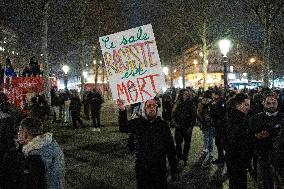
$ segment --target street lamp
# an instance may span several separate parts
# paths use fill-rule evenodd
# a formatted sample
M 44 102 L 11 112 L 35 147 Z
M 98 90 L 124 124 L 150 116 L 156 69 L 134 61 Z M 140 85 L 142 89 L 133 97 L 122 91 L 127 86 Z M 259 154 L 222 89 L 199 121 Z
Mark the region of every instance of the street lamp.
M 68 75 L 69 70 L 69 66 L 68 65 L 64 65 L 62 68 L 62 69 L 64 73 L 64 84 L 66 91 L 67 89 L 68 77 L 67 73 Z
M 87 71 L 83 71 L 83 76 L 85 80 L 86 83 L 86 79 L 88 75 L 88 72 Z
M 228 85 L 227 76 L 227 61 L 228 63 L 227 57 L 227 53 L 229 52 L 231 45 L 231 44 L 230 40 L 226 39 L 221 39 L 223 40 L 219 41 L 219 46 L 220 50 L 223 55 L 224 71 L 224 88 L 226 93 Z
M 163 67 L 163 71 L 165 75 L 166 76 L 167 76 L 169 71 L 168 67 Z
M 167 67 L 163 67 L 163 72 L 165 75 L 165 81 L 167 87 L 167 77 L 169 73 L 169 68 Z
M 250 62 L 251 64 L 255 62 L 256 61 L 255 58 L 250 58 Z

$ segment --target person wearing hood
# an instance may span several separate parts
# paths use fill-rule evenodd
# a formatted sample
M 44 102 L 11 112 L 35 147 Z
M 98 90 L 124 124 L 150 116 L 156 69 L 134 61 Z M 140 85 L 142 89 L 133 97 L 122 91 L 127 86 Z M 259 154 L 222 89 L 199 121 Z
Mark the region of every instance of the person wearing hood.
M 149 188 L 158 189 L 162 188 L 165 189 L 167 188 L 166 165 L 166 157 L 168 158 L 172 176 L 174 176 L 177 172 L 177 161 L 176 157 L 174 144 L 170 129 L 167 124 L 167 122 L 161 119 L 157 112 L 158 108 L 157 102 L 154 98 L 150 100 L 147 100 L 144 104 L 142 115 L 138 117 L 128 121 L 126 109 L 122 100 L 118 100 L 117 104 L 119 108 L 119 128 L 122 133 L 132 133 L 134 136 L 134 142 L 135 166 L 137 185 L 137 189 L 145 189 Z
M 41 122 L 38 118 L 32 117 L 28 117 L 21 121 L 18 133 L 18 139 L 19 143 L 23 145 L 22 151 L 24 155 L 23 176 L 23 184 L 18 188 L 27 188 L 31 189 L 35 188 L 58 189 L 63 189 L 64 187 L 65 169 L 64 156 L 62 151 L 57 142 L 53 138 L 51 133 L 44 133 L 43 126 Z
M 258 163 L 257 168 L 257 177 L 258 187 L 264 189 L 270 189 L 274 188 L 275 182 L 274 180 L 272 167 L 274 166 L 275 170 L 283 170 L 283 163 L 284 159 L 276 153 L 281 149 L 276 148 L 279 145 L 274 145 L 279 141 L 283 140 L 283 133 L 284 115 L 278 111 L 278 106 L 277 97 L 272 93 L 268 93 L 264 101 L 264 111 L 252 117 L 250 121 L 250 126 L 249 128 L 254 138 L 255 148 Z M 276 164 L 279 165 L 275 167 L 274 164 L 276 162 L 281 162 Z

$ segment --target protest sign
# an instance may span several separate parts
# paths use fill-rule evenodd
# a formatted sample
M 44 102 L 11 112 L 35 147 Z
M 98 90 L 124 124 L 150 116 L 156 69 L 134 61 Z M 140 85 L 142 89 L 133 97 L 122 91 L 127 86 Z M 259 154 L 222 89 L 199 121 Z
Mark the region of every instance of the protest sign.
M 120 32 L 105 36 L 99 38 L 100 44 L 102 51 L 107 75 L 109 80 L 110 87 L 112 94 L 114 100 L 121 99 L 125 101 L 125 105 L 141 102 L 154 98 L 158 93 L 162 92 L 162 88 L 166 86 L 164 74 L 162 70 L 157 48 L 151 24 L 146 25 Z
M 43 93 L 44 89 L 44 78 L 42 77 L 11 77 L 8 85 L 5 86 L 6 91 L 8 95 L 9 101 L 17 106 L 22 110 L 23 110 L 25 101 L 25 97 L 27 93 L 32 92 L 36 94 L 40 94 Z

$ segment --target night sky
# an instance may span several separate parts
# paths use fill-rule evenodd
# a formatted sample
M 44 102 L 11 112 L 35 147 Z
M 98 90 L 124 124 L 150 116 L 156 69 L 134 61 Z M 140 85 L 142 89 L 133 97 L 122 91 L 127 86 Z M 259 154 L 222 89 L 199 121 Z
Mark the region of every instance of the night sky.
M 152 23 L 161 59 L 166 61 L 180 54 L 183 50 L 201 42 L 196 35 L 198 31 L 198 18 L 200 18 L 202 12 L 200 7 L 203 2 L 196 0 L 190 0 L 186 1 L 178 0 L 174 1 L 168 0 L 164 1 L 146 0 L 118 0 L 92 1 L 82 13 L 81 0 L 62 0 L 58 1 L 52 0 L 50 3 L 49 29 L 48 38 L 49 42 L 50 60 L 53 62 L 58 62 L 66 52 L 77 51 L 79 42 L 78 36 L 82 30 L 79 24 L 83 14 L 85 19 L 85 35 L 84 40 L 86 45 L 91 47 L 94 44 L 98 44 L 98 37 L 117 32 L 142 25 Z M 214 0 L 209 2 L 207 12 L 209 26 L 208 39 L 213 44 L 222 37 L 229 37 L 238 42 L 245 43 L 249 46 L 251 51 L 261 52 L 262 46 L 262 30 L 258 20 L 251 12 L 247 10 L 242 1 L 224 0 Z M 22 51 L 37 54 L 41 54 L 41 29 L 43 0 L 1 0 L 0 5 L 1 14 L 0 17 L 1 23 L 10 27 L 18 33 L 19 39 L 19 46 Z M 271 41 L 274 55 L 279 59 L 283 56 L 284 15 L 283 10 L 275 23 L 275 28 L 272 38 L 278 41 Z M 86 47 L 86 52 L 91 50 Z

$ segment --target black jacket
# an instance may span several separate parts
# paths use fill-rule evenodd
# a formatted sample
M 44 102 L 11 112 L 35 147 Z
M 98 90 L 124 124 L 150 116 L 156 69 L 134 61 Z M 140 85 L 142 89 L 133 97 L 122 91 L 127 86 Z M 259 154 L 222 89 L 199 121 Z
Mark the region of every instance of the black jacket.
M 226 120 L 227 124 L 225 140 L 225 149 L 228 155 L 228 159 L 229 158 L 236 160 L 239 160 L 247 163 L 250 158 L 252 151 L 251 136 L 249 135 L 248 128 L 248 116 L 244 113 L 236 109 L 232 109 L 228 117 L 228 120 Z
M 255 140 L 254 141 L 255 145 L 255 149 L 258 155 L 262 156 L 263 155 L 268 155 L 273 149 L 273 140 L 276 139 L 277 134 L 280 132 L 281 127 L 283 127 L 284 123 L 284 115 L 281 113 L 276 114 L 278 115 L 272 116 L 268 116 L 265 112 L 261 112 L 250 119 L 250 123 L 249 128 L 251 133 Z M 261 132 L 262 131 L 267 131 L 270 135 L 265 139 L 258 140 L 253 136 L 257 133 Z
M 16 132 L 17 134 L 15 123 L 15 117 L 10 114 L 12 113 L 0 111 L 0 164 L 1 164 L 5 153 L 6 153 L 12 149 L 15 148 L 15 143 L 14 138 L 16 138 Z
M 1 168 L 2 171 L 0 175 L 1 182 L 0 183 L 1 184 L 0 188 L 7 189 L 19 189 L 17 188 L 26 189 L 46 189 L 45 182 L 45 168 L 40 156 L 32 155 L 34 156 L 26 156 L 19 150 L 13 150 L 5 155 L 3 162 L 3 166 Z
M 104 101 L 101 95 L 97 92 L 92 92 L 94 93 L 89 94 L 89 96 L 88 96 L 91 109 L 92 113 L 94 111 L 100 111 L 101 107 L 101 106 Z
M 213 102 L 211 108 L 211 116 L 213 121 L 214 127 L 219 128 L 224 128 L 225 118 L 226 109 L 225 106 L 225 102 L 222 100 L 218 100 L 217 102 Z
M 191 100 L 187 99 L 189 100 L 182 102 L 178 104 L 176 108 L 173 112 L 173 119 L 177 125 L 178 126 L 187 129 L 194 126 L 196 121 L 196 108 L 194 104 Z
M 80 112 L 81 110 L 81 105 L 82 105 L 79 97 L 71 97 L 71 99 L 69 109 L 71 111 L 75 111 Z
M 155 173 L 162 172 L 166 172 L 166 156 L 168 158 L 172 173 L 175 173 L 177 170 L 177 163 L 175 149 L 174 144 L 169 127 L 165 121 L 158 117 L 152 122 L 149 121 L 143 117 L 136 118 L 129 121 L 127 119 L 127 115 L 126 111 L 120 111 L 119 116 L 119 128 L 121 132 L 126 133 L 132 133 L 134 136 L 134 148 L 136 160 L 136 171 L 143 171 Z

